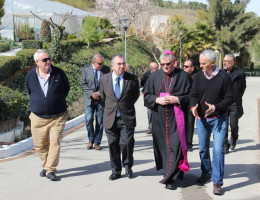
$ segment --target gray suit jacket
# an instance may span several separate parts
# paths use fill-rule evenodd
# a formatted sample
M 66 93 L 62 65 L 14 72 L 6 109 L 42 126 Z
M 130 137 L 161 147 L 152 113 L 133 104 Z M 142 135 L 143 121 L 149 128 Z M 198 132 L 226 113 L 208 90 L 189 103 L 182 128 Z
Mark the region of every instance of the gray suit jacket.
M 123 77 L 124 79 L 124 83 L 122 91 L 119 99 L 117 99 L 114 93 L 113 88 L 112 76 L 112 72 L 111 72 L 101 77 L 100 82 L 100 90 L 99 90 L 101 98 L 105 101 L 105 106 L 104 110 L 103 121 L 105 128 L 110 129 L 113 125 L 115 119 L 117 108 L 119 107 L 120 114 L 123 121 L 125 125 L 128 129 L 133 129 L 136 125 L 135 107 L 134 106 L 135 103 L 139 97 L 140 92 L 139 91 L 139 85 L 137 77 L 135 75 L 125 72 Z
M 83 90 L 83 101 L 85 105 L 91 105 L 92 100 L 93 100 L 91 96 L 92 94 L 93 93 L 97 91 L 95 84 L 93 68 L 92 63 L 87 65 L 86 65 L 82 67 L 82 71 L 80 80 L 80 84 Z M 100 78 L 105 74 L 110 72 L 110 68 L 108 66 L 104 65 L 102 69 L 100 71 Z M 102 105 L 104 102 L 101 101 Z

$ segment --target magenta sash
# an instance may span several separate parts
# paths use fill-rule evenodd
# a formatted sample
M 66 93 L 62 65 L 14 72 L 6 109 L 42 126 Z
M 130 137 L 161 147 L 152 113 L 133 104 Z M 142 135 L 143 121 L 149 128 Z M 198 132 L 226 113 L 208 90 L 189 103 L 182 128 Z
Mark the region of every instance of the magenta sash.
M 189 170 L 189 166 L 187 156 L 187 147 L 186 136 L 185 127 L 184 114 L 182 109 L 180 105 L 175 104 L 174 107 L 175 117 L 177 125 L 177 128 L 179 135 L 181 145 L 184 158 L 184 159 L 179 162 L 179 166 L 180 170 L 185 171 L 183 172 L 188 172 Z

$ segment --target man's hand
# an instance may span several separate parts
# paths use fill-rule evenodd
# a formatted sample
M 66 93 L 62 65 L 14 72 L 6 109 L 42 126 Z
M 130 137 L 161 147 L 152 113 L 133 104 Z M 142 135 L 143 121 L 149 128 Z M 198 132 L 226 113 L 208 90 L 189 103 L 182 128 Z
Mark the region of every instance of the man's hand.
M 164 97 L 159 97 L 156 99 L 156 103 L 160 104 L 161 105 L 165 105 L 179 103 L 179 101 L 178 97 L 174 96 L 166 96 Z
M 206 118 L 208 116 L 212 113 L 213 113 L 215 109 L 214 105 L 210 104 L 206 102 L 205 103 L 209 108 L 206 110 L 204 118 L 205 117 Z
M 178 104 L 179 102 L 179 98 L 175 96 L 165 96 L 166 101 L 170 102 L 167 104 Z
M 91 95 L 93 99 L 98 100 L 99 100 L 100 96 L 99 92 L 93 92 L 95 93 L 91 93 L 93 94 Z
M 198 114 L 197 110 L 198 108 L 198 104 L 195 104 L 197 105 L 191 108 L 191 109 L 193 116 L 197 119 L 201 119 Z

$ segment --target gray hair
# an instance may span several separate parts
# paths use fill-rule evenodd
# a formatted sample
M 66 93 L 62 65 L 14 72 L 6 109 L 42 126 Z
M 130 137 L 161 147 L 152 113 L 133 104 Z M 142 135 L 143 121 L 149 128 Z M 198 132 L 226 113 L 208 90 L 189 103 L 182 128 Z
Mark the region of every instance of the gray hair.
M 95 62 L 98 58 L 102 58 L 100 59 L 104 60 L 103 56 L 100 54 L 95 54 L 92 58 L 92 62 Z
M 200 55 L 200 57 L 204 57 L 207 58 L 208 61 L 216 61 L 216 53 L 212 50 L 207 50 L 203 51 Z
M 226 54 L 225 57 L 231 57 L 232 61 L 235 61 L 235 56 L 232 54 Z
M 115 57 L 119 57 L 123 59 L 125 63 L 125 57 L 121 54 L 116 54 L 114 55 L 113 55 L 111 60 L 111 64 L 114 65 L 114 61 Z
M 34 54 L 34 60 L 37 61 L 35 60 L 40 60 L 39 54 L 43 53 L 48 54 L 49 58 L 50 57 L 48 52 L 47 51 L 42 49 L 38 49 Z
M 162 53 L 160 56 L 160 60 L 166 58 L 166 57 L 170 57 L 171 61 L 175 60 L 175 57 L 173 55 L 166 53 Z

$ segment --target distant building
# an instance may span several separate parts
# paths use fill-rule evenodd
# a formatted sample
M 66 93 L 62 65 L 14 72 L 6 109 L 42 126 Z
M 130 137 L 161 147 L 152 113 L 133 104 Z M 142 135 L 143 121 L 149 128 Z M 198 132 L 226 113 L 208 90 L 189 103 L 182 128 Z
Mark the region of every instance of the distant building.
M 171 16 L 163 15 L 153 15 L 151 18 L 151 23 L 150 28 L 151 26 L 151 31 L 154 35 L 158 35 L 164 31 L 167 24 L 167 22 L 170 17 Z

